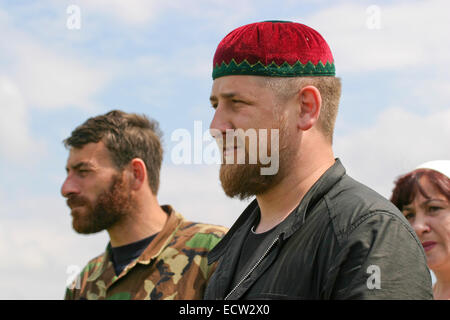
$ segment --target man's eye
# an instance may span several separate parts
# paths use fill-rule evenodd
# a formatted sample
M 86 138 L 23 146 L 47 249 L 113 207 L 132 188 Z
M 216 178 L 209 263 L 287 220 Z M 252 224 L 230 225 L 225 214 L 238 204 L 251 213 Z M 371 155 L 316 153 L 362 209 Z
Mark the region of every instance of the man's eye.
M 440 210 L 441 209 L 443 208 L 435 206 L 430 206 L 428 210 L 432 212 L 435 212 Z

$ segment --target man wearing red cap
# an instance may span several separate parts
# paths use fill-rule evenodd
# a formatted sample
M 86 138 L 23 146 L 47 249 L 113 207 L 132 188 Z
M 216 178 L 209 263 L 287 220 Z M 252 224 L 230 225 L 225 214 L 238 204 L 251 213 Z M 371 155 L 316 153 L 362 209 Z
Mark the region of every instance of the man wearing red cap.
M 223 157 L 228 160 L 243 151 L 246 161 L 259 151 L 256 163 L 231 163 L 225 160 L 220 169 L 220 180 L 227 196 L 243 199 L 256 196 L 223 239 L 209 254 L 209 263 L 219 261 L 218 266 L 209 283 L 205 293 L 205 299 L 432 299 L 431 279 L 423 249 L 413 231 L 400 212 L 387 200 L 372 190 L 349 177 L 339 159 L 334 157 L 332 146 L 334 125 L 337 114 L 341 88 L 340 79 L 336 77 L 333 57 L 328 45 L 318 32 L 302 24 L 283 21 L 268 21 L 242 26 L 229 33 L 219 44 L 214 57 L 211 103 L 215 111 L 210 130 L 223 150 Z M 265 143 L 274 139 L 277 143 L 266 147 L 268 155 L 277 161 L 276 172 L 263 174 L 267 164 L 260 155 Z M 265 140 L 258 134 L 258 148 L 249 148 L 251 130 L 270 133 Z

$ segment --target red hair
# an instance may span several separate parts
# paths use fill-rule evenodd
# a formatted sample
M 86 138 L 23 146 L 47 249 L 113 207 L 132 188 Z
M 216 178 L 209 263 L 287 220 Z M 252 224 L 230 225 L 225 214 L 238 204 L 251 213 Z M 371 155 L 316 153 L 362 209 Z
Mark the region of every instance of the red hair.
M 427 177 L 429 182 L 434 186 L 450 201 L 450 178 L 439 172 L 429 169 L 418 169 L 401 176 L 394 182 L 395 186 L 392 193 L 390 201 L 401 211 L 405 205 L 407 205 L 411 203 L 419 191 L 426 199 L 430 198 L 423 189 L 419 182 L 421 177 Z

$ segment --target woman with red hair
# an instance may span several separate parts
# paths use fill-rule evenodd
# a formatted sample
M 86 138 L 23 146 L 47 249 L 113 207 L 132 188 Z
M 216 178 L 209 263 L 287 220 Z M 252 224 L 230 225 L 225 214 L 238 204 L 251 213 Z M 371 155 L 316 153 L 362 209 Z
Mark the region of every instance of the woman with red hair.
M 450 299 L 450 160 L 439 160 L 427 162 L 421 165 L 411 172 L 399 177 L 395 182 L 395 186 L 392 193 L 391 200 L 399 209 L 410 223 L 418 236 L 423 246 L 427 259 L 427 264 L 436 276 L 436 282 L 433 288 L 434 300 Z

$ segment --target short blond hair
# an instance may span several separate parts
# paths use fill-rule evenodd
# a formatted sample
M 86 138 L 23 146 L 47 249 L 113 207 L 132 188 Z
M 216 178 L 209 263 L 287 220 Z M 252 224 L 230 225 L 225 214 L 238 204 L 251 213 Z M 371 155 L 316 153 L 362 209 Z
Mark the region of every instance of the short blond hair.
M 296 77 L 292 78 L 272 77 L 262 77 L 265 86 L 271 88 L 280 102 L 284 102 L 291 98 L 301 90 L 304 86 L 314 86 L 319 90 L 322 100 L 322 105 L 318 121 L 318 127 L 331 144 L 333 141 L 333 136 L 335 124 L 338 112 L 338 108 L 341 94 L 341 82 L 340 78 L 331 76 L 321 76 L 319 77 Z

